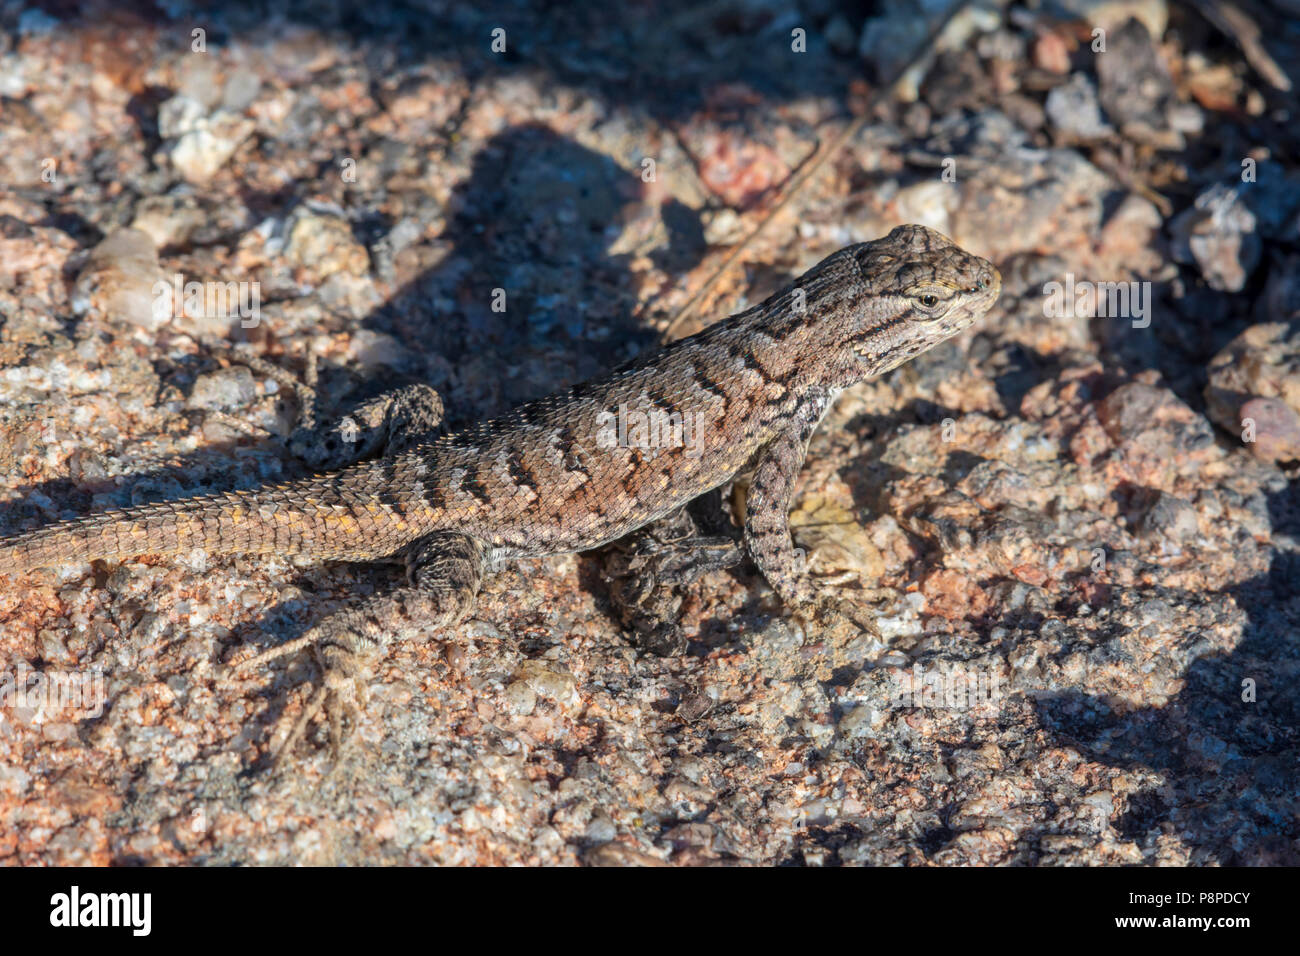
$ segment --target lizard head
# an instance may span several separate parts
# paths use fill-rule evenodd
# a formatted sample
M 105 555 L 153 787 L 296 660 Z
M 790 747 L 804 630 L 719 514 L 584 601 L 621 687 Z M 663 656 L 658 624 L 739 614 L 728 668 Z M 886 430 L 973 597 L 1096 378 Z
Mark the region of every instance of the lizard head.
M 970 326 L 993 306 L 1001 291 L 1001 276 L 990 261 L 969 253 L 935 230 L 916 224 L 897 227 L 881 239 L 846 247 L 812 271 L 837 278 L 834 283 L 816 284 L 828 292 L 811 312 L 823 318 L 811 324 L 832 369 L 825 384 L 843 387 L 890 370 Z

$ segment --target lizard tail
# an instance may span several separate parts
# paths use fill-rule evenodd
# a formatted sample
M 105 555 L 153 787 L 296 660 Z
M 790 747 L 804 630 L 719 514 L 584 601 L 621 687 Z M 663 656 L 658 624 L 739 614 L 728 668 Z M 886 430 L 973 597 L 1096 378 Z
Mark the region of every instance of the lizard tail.
M 393 554 L 424 532 L 419 517 L 403 514 L 375 493 L 373 465 L 360 465 L 335 474 L 243 492 L 223 493 L 123 509 L 58 523 L 0 541 L 0 574 L 98 559 L 117 559 L 145 555 L 171 555 L 202 551 L 212 554 L 308 554 L 320 560 L 372 560 Z M 367 477 L 371 491 L 366 495 Z

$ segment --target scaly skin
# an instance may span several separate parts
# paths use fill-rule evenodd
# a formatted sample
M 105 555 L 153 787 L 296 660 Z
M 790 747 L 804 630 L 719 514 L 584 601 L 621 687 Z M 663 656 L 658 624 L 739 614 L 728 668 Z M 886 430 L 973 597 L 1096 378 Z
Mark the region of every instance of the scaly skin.
M 279 487 L 132 508 L 65 522 L 0 541 L 0 574 L 87 560 L 185 553 L 299 553 L 323 560 L 401 560 L 407 564 L 409 585 L 323 620 L 302 638 L 259 658 L 258 662 L 309 645 L 321 652 L 327 676 L 289 742 L 300 734 L 306 717 L 359 673 L 357 654 L 381 646 L 405 621 L 445 626 L 468 614 L 485 572 L 497 561 L 590 550 L 652 523 L 742 473 L 752 473 L 744 534 L 747 551 L 783 600 L 794 608 L 819 601 L 799 571 L 786 516 L 809 438 L 841 389 L 886 372 L 966 328 L 994 304 L 1001 280 L 992 263 L 964 251 L 932 229 L 901 226 L 882 239 L 841 249 L 760 305 L 669 346 L 638 364 L 519 408 L 508 416 L 441 437 L 434 435 L 442 410 L 437 395 L 425 387 L 389 394 L 357 412 L 367 430 L 360 441 L 343 442 L 338 426 L 305 443 L 313 461 L 327 462 L 338 452 L 386 451 L 383 457 Z M 616 430 L 618 411 L 679 417 L 686 427 L 676 445 L 638 448 L 633 427 L 622 441 Z

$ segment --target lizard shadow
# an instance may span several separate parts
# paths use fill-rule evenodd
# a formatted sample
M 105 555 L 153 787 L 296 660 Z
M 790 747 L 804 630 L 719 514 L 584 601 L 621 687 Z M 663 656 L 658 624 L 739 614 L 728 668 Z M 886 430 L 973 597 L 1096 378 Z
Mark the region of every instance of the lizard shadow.
M 438 240 L 441 264 L 413 277 L 362 322 L 364 328 L 398 342 L 400 350 L 370 382 L 371 387 L 392 388 L 394 373 L 430 384 L 443 394 L 450 427 L 473 423 L 607 371 L 658 345 L 656 330 L 639 317 L 629 261 L 636 252 L 613 248 L 630 229 L 661 229 L 668 237 L 668 252 L 693 264 L 704 251 L 690 242 L 700 223 L 677 208 L 659 219 L 660 207 L 646 203 L 638 171 L 625 169 L 607 157 L 537 124 L 514 126 L 493 137 L 475 157 L 469 179 L 454 191 L 447 205 L 448 229 Z
M 946 419 L 958 417 L 958 413 L 928 399 L 916 398 L 888 414 L 862 412 L 850 417 L 845 429 L 854 434 L 864 436 L 864 445 L 838 474 L 847 484 L 856 512 L 869 516 L 886 512 L 882 496 L 889 484 L 908 475 L 906 469 L 883 461 L 881 456 L 889 441 L 900 428 L 914 425 L 927 426 L 938 424 Z M 957 465 L 951 461 L 944 466 L 952 470 Z M 926 359 L 924 355 L 918 357 L 917 362 Z

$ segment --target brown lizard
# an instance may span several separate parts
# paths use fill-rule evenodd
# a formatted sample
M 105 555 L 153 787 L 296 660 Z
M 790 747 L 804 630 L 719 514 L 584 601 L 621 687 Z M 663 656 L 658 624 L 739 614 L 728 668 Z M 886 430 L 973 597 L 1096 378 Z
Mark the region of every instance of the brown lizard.
M 841 390 L 888 371 L 966 328 L 995 304 L 1002 283 L 995 267 L 926 227 L 907 224 L 878 240 L 842 248 L 764 302 L 620 370 L 518 408 L 505 417 L 439 436 L 443 405 L 427 385 L 397 390 L 366 404 L 342 424 L 316 428 L 314 389 L 299 385 L 303 419 L 290 444 L 316 467 L 356 462 L 340 470 L 273 487 L 136 507 L 68 521 L 0 540 L 0 573 L 92 560 L 186 553 L 300 553 L 321 560 L 395 560 L 406 564 L 407 583 L 322 619 L 301 637 L 237 664 L 244 669 L 311 646 L 319 656 L 323 677 L 279 752 L 286 753 L 323 706 L 337 747 L 353 692 L 363 691 L 364 661 L 401 630 L 451 626 L 470 613 L 485 574 L 500 561 L 591 550 L 660 520 L 743 473 L 751 476 L 742 538 L 749 555 L 788 608 L 863 621 L 859 612 L 840 598 L 815 592 L 802 572 L 787 525 L 790 501 L 810 437 Z M 648 442 L 637 428 L 647 421 L 668 422 L 673 442 Z M 288 374 L 251 356 L 239 360 L 279 377 Z

